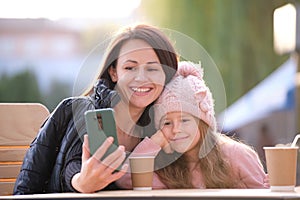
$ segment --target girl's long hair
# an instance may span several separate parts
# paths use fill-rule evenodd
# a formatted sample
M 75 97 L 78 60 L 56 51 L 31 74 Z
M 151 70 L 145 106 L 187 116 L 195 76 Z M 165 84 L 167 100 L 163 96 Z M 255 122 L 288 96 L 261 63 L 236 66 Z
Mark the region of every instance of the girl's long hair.
M 200 144 L 199 160 L 197 166 L 194 170 L 199 170 L 202 174 L 204 184 L 206 188 L 233 188 L 235 184 L 232 171 L 230 164 L 224 156 L 220 147 L 218 140 L 219 137 L 227 137 L 222 135 L 217 135 L 213 130 L 209 128 L 207 124 L 200 120 L 199 124 L 200 140 Z M 181 157 L 171 164 L 163 168 L 156 171 L 161 181 L 169 188 L 196 188 L 192 182 L 193 177 L 191 171 L 188 166 L 188 161 L 184 153 Z M 205 146 L 205 149 L 201 148 Z

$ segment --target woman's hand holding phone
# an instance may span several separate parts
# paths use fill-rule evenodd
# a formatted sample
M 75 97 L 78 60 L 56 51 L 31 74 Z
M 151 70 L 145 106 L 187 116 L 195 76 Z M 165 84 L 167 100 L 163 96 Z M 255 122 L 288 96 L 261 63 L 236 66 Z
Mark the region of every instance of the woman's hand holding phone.
M 92 156 L 90 153 L 88 138 L 88 135 L 85 135 L 84 138 L 82 158 L 82 162 L 81 171 L 75 175 L 72 179 L 72 185 L 77 191 L 87 193 L 91 193 L 100 190 L 104 188 L 111 183 L 115 181 L 121 177 L 127 172 L 128 164 L 124 164 L 120 171 L 115 170 L 122 164 L 126 157 L 125 148 L 121 145 L 113 152 L 103 159 L 102 158 L 106 152 L 113 143 L 113 137 L 108 137 Z

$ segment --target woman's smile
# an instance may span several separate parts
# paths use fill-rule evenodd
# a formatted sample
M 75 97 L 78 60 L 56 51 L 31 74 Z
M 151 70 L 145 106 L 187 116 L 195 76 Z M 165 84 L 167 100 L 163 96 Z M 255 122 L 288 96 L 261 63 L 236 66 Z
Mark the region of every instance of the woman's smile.
M 136 95 L 141 95 L 149 93 L 153 88 L 149 87 L 131 87 L 131 89 L 135 94 Z

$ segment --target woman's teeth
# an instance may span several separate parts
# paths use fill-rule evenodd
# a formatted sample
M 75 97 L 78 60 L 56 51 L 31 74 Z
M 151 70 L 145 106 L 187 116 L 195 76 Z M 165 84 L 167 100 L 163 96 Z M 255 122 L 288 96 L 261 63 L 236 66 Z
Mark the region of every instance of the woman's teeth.
M 150 88 L 133 88 L 131 89 L 135 92 L 149 92 L 150 90 Z

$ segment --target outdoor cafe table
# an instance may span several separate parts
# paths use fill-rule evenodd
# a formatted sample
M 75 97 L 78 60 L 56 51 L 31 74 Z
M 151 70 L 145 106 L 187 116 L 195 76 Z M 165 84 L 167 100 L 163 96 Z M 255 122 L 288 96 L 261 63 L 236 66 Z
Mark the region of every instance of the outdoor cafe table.
M 26 195 L 4 196 L 0 196 L 0 199 L 66 199 L 97 199 L 101 200 L 105 199 L 124 200 L 134 200 L 141 199 L 145 200 L 154 199 L 179 200 L 197 199 L 198 200 L 227 200 L 231 199 L 238 200 L 244 200 L 257 199 L 261 200 L 296 199 L 300 200 L 300 187 L 297 187 L 295 192 L 272 192 L 268 189 L 175 189 L 159 190 L 143 191 L 123 190 L 107 191 L 103 191 L 96 193 L 91 194 L 73 193 L 62 193 L 44 194 Z

